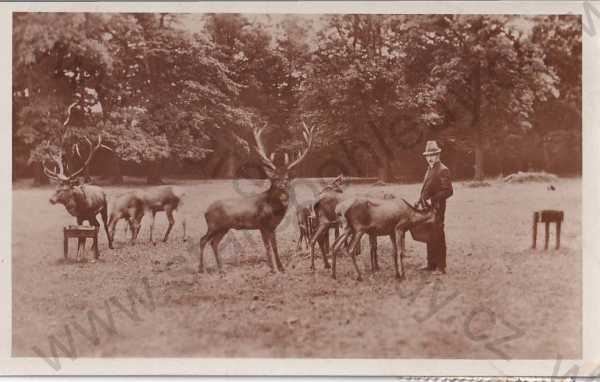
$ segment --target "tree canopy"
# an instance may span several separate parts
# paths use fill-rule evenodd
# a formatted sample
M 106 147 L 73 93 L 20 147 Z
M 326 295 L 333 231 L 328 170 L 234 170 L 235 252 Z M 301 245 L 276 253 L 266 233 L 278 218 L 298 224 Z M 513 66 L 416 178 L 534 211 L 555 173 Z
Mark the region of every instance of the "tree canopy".
M 327 160 L 353 162 L 344 168 L 356 175 L 370 174 L 369 167 L 375 167 L 378 179 L 392 181 L 406 166 L 406 153 L 417 153 L 428 139 L 436 139 L 456 156 L 456 171 L 481 179 L 487 171 L 506 171 L 489 167 L 483 156 L 493 156 L 497 163 L 519 162 L 518 169 L 537 167 L 553 170 L 553 158 L 568 150 L 580 156 L 581 122 L 581 19 L 576 16 L 454 15 L 290 15 L 280 16 L 229 14 L 188 15 L 165 13 L 15 13 L 13 23 L 13 169 L 28 168 L 39 170 L 41 161 L 51 153 L 62 152 L 68 165 L 75 166 L 82 155 L 77 144 L 85 138 L 101 135 L 113 152 L 105 153 L 100 168 L 118 182 L 123 168 L 147 176 L 149 182 L 159 182 L 166 169 L 188 169 L 204 177 L 243 176 L 241 169 L 250 160 L 251 128 L 267 123 L 267 145 L 275 154 L 297 151 L 301 121 L 318 126 L 314 152 L 299 173 L 318 177 L 317 169 Z M 541 148 L 527 151 L 527 145 Z

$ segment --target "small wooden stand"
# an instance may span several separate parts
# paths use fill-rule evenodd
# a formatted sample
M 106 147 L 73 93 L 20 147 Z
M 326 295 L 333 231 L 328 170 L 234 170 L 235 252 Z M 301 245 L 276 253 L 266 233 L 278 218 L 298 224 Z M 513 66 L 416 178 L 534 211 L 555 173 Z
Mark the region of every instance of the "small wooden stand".
M 556 249 L 559 249 L 560 245 L 561 225 L 564 219 L 564 212 L 559 210 L 543 210 L 541 211 L 534 212 L 533 219 L 533 243 L 532 248 L 535 249 L 536 247 L 537 235 L 537 226 L 539 222 L 545 223 L 545 244 L 544 249 L 547 250 L 548 248 L 549 236 L 549 227 L 550 223 L 556 223 Z
M 97 258 L 99 257 L 98 243 L 98 235 L 99 227 L 95 226 L 70 225 L 63 228 L 64 236 L 64 257 L 68 259 L 68 239 L 73 238 L 84 239 L 84 244 L 86 238 L 93 238 L 94 257 Z

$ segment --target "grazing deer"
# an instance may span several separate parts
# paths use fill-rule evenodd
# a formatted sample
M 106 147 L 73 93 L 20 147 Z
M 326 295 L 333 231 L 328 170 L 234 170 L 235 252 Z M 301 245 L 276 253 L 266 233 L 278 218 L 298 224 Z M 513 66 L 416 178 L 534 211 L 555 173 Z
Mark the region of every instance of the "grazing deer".
M 314 208 L 315 201 L 308 201 L 298 205 L 296 209 L 296 214 L 299 233 L 299 238 L 297 244 L 297 250 L 300 249 L 303 239 L 308 250 L 310 247 L 310 240 L 315 232 L 315 225 L 313 221 L 316 216 Z M 319 193 L 319 198 L 324 194 L 331 192 L 343 193 L 341 186 L 344 181 L 343 175 L 339 175 L 329 184 L 324 187 Z M 320 240 L 319 244 L 322 245 Z
M 314 249 L 316 243 L 318 243 L 322 254 L 325 268 L 329 270 L 330 266 L 327 257 L 329 250 L 329 230 L 337 226 L 338 223 L 335 208 L 344 199 L 343 190 L 339 187 L 335 188 L 324 190 L 319 194 L 319 199 L 314 203 L 313 208 L 317 221 L 317 227 L 315 232 L 311 238 L 309 247 L 311 259 L 311 264 L 310 268 L 314 270 L 314 260 L 315 256 Z
M 313 206 L 318 223 L 316 231 L 312 237 L 310 243 L 311 269 L 314 269 L 314 260 L 315 256 L 314 249 L 315 243 L 318 243 L 322 254 L 325 268 L 329 270 L 330 266 L 327 257 L 327 253 L 329 253 L 329 230 L 332 228 L 337 228 L 339 224 L 339 214 L 335 211 L 338 205 L 349 198 L 353 201 L 355 197 L 349 197 L 344 194 L 342 189 L 338 187 L 337 189 L 324 190 L 319 194 L 319 199 Z M 376 237 L 370 238 L 372 269 L 377 271 L 378 267 L 376 252 L 377 244 Z M 385 199 L 395 198 L 392 194 L 383 193 L 380 195 L 365 195 L 365 197 L 381 197 Z M 360 253 L 360 247 L 357 247 L 357 253 Z M 338 239 L 336 231 L 336 241 Z
M 88 139 L 86 140 L 90 146 L 90 151 L 87 159 L 82 167 L 70 175 L 65 175 L 63 161 L 63 152 L 61 151 L 58 156 L 51 156 L 58 168 L 58 173 L 46 167 L 45 161 L 42 162 L 43 170 L 46 176 L 52 180 L 58 182 L 58 187 L 49 201 L 52 204 L 63 204 L 68 212 L 77 219 L 77 224 L 80 225 L 87 220 L 92 226 L 100 226 L 96 216 L 100 213 L 108 239 L 109 244 L 109 248 L 113 249 L 111 236 L 109 234 L 107 224 L 107 201 L 105 193 L 101 187 L 93 185 L 83 184 L 79 184 L 77 177 L 86 170 L 97 150 L 102 147 L 111 150 L 107 146 L 103 145 L 101 137 L 98 137 L 98 142 L 94 147 Z M 80 258 L 82 250 L 85 246 L 85 238 L 79 238 L 78 243 L 77 259 Z
M 262 134 L 266 125 L 261 128 L 254 128 L 253 133 L 256 144 L 255 149 L 260 159 L 271 184 L 268 190 L 253 196 L 221 200 L 215 202 L 210 205 L 205 214 L 208 231 L 200 240 L 199 273 L 204 272 L 203 258 L 204 248 L 209 241 L 213 250 L 219 271 L 222 273 L 222 267 L 217 246 L 230 229 L 245 230 L 259 230 L 266 250 L 267 262 L 272 272 L 275 272 L 271 250 L 278 270 L 283 273 L 284 268 L 280 260 L 277 245 L 275 230 L 282 220 L 288 208 L 289 196 L 290 171 L 305 159 L 312 146 L 313 133 L 314 127 L 309 128 L 303 123 L 303 135 L 306 146 L 304 152 L 301 152 L 296 160 L 290 163 L 286 154 L 284 166 L 276 166 L 272 160 L 267 155 L 261 139 Z
M 108 225 L 108 229 L 110 233 L 111 240 L 115 240 L 115 234 L 117 223 L 122 219 L 126 219 L 128 223 L 131 233 L 131 243 L 134 243 L 140 229 L 141 223 L 144 213 L 142 198 L 138 195 L 140 191 L 134 190 L 119 195 L 112 200 L 110 211 L 111 209 Z
M 162 241 L 166 242 L 175 222 L 174 214 L 183 203 L 184 191 L 178 187 L 172 186 L 160 186 L 142 190 L 136 190 L 128 192 L 118 196 L 111 204 L 111 212 L 108 225 L 111 237 L 114 241 L 114 236 L 117 223 L 121 219 L 127 219 L 132 234 L 131 239 L 131 243 L 135 242 L 140 230 L 143 216 L 151 216 L 150 235 L 150 242 L 154 243 L 153 238 L 153 229 L 156 213 L 160 211 L 165 211 L 169 222 L 169 226 Z M 182 215 L 183 241 L 186 241 L 186 218 Z
M 335 242 L 332 250 L 333 254 L 332 275 L 336 279 L 336 254 L 339 249 L 346 251 L 344 244 L 346 238 L 353 236 L 349 248 L 354 266 L 358 275 L 358 281 L 363 280 L 355 258 L 355 249 L 364 234 L 368 234 L 372 237 L 381 236 L 389 236 L 392 242 L 394 265 L 397 280 L 404 279 L 404 269 L 402 260 L 405 250 L 405 232 L 418 225 L 435 223 L 436 213 L 434 208 L 428 207 L 421 209 L 415 208 L 405 200 L 380 200 L 365 198 L 358 198 L 344 202 L 338 210 L 344 218 L 345 228 L 344 232 Z M 400 267 L 402 271 L 400 274 L 398 263 L 398 238 L 400 243 Z

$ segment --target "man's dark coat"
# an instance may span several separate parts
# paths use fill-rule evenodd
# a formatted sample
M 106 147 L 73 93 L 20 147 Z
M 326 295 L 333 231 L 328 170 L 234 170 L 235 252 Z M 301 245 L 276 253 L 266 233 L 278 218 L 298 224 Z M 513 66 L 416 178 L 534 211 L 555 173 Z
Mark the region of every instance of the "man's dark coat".
M 430 200 L 432 205 L 437 211 L 437 225 L 438 231 L 435 239 L 431 242 L 427 244 L 428 262 L 428 268 L 437 268 L 444 271 L 446 267 L 446 248 L 444 228 L 444 224 L 446 205 L 446 199 L 453 195 L 453 191 L 449 169 L 442 163 L 438 161 L 434 166 L 428 169 L 425 176 L 421 192 L 421 200 L 425 201 Z

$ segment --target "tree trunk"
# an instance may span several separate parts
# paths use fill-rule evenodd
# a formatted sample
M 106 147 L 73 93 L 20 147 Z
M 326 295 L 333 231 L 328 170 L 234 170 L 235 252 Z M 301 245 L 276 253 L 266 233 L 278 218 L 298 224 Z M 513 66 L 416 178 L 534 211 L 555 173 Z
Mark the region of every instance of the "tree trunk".
M 147 164 L 146 169 L 147 167 L 147 179 L 146 183 L 149 185 L 158 185 L 163 184 L 163 182 L 161 176 L 161 166 L 159 162 L 154 162 L 156 163 L 151 163 Z
M 378 177 L 377 183 L 381 184 L 386 183 L 393 181 L 392 170 L 392 158 L 383 157 L 379 156 L 377 160 L 377 179 Z
M 471 75 L 471 89 L 474 102 L 473 103 L 471 128 L 475 130 L 475 138 L 476 136 L 475 145 L 475 170 L 474 179 L 477 181 L 483 181 L 484 177 L 484 154 L 483 150 L 484 144 L 484 139 L 482 129 L 480 122 L 481 94 L 481 64 L 478 59 L 474 64 Z
M 35 162 L 34 164 L 33 162 L 34 182 L 34 186 L 40 186 L 49 184 L 49 180 L 45 174 L 44 173 L 41 164 L 37 162 Z
M 484 166 L 484 154 L 482 146 L 481 148 L 481 143 L 479 140 L 475 149 L 475 175 L 474 177 L 476 181 L 483 181 L 484 177 L 483 164 Z
M 119 157 L 115 155 L 112 155 L 111 158 L 108 171 L 109 183 L 114 185 L 118 185 L 123 183 L 123 178 L 121 166 L 121 161 Z
M 236 174 L 238 170 L 237 165 L 237 158 L 232 153 L 228 153 L 227 157 L 226 155 L 226 160 L 224 164 L 224 172 L 223 174 L 226 179 L 232 179 L 236 177 Z

